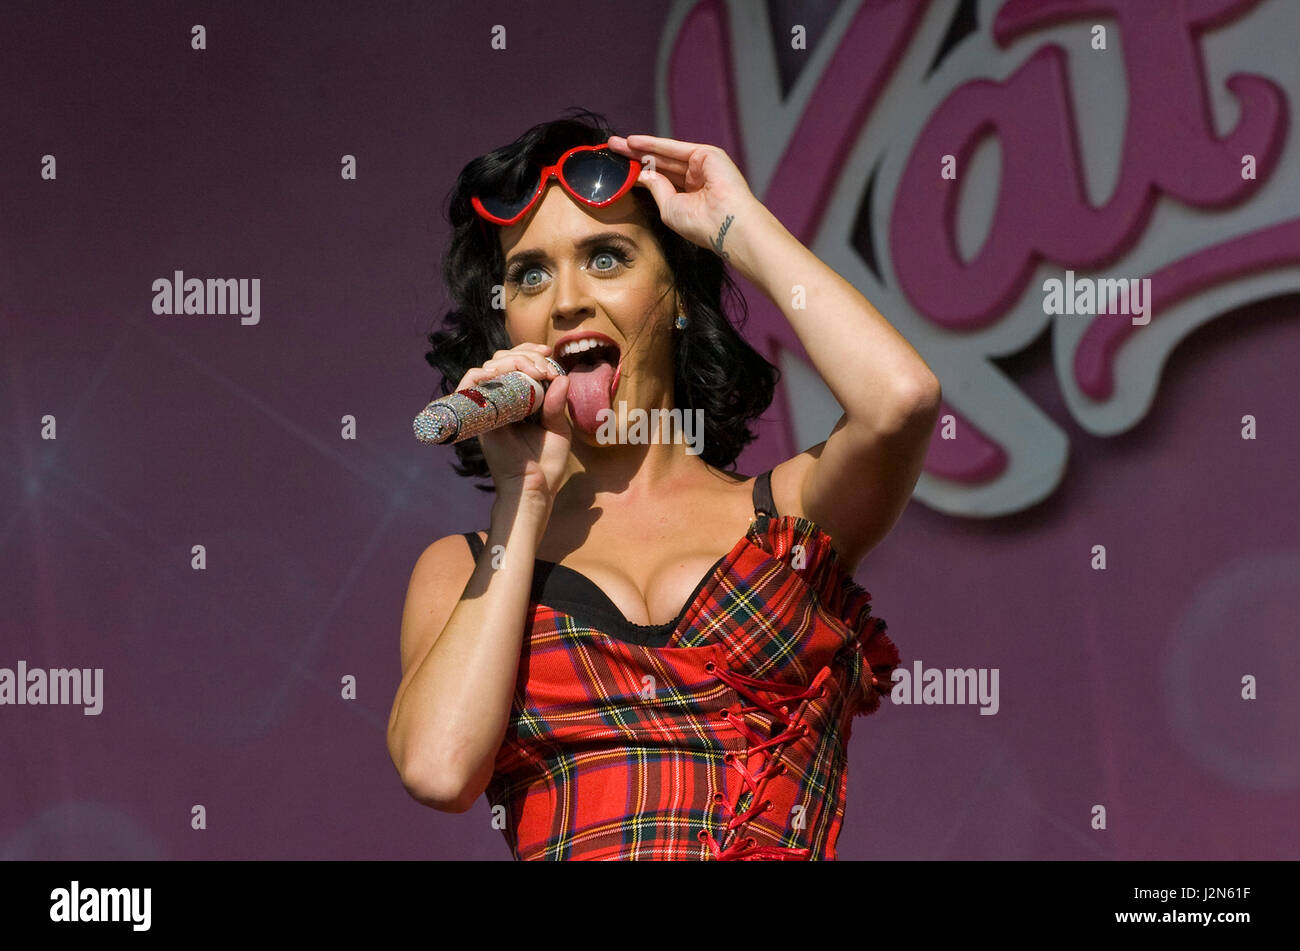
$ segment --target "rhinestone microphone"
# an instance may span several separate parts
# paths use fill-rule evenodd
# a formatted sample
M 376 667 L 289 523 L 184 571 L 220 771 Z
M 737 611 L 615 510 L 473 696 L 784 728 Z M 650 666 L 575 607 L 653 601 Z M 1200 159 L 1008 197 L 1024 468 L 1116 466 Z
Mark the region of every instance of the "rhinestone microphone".
M 431 401 L 414 419 L 414 432 L 417 439 L 428 444 L 449 444 L 475 437 L 483 433 L 527 418 L 540 409 L 546 386 L 526 373 L 516 370 L 490 379 Z M 561 376 L 566 375 L 559 363 L 548 357 L 548 361 Z

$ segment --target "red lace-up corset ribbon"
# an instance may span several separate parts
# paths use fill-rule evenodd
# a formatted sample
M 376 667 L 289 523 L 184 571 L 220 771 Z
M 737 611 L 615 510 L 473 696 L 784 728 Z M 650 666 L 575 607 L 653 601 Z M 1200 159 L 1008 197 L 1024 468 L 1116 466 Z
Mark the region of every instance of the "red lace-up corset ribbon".
M 786 765 L 780 761 L 780 752 L 789 742 L 808 735 L 811 727 L 801 719 L 808 699 L 826 697 L 825 680 L 833 674 L 830 667 L 824 667 L 812 683 L 802 690 L 796 685 L 758 679 L 721 668 L 709 661 L 704 667 L 752 703 L 737 710 L 724 709 L 721 716 L 750 741 L 742 755 L 746 762 L 742 765 L 735 751 L 726 753 L 723 760 L 738 772 L 744 787 L 732 803 L 721 793 L 715 794 L 713 802 L 723 808 L 727 820 L 723 840 L 729 843 L 725 848 L 706 827 L 698 833 L 698 838 L 707 844 L 716 860 L 807 860 L 810 850 L 805 847 L 760 846 L 756 837 L 744 835 L 744 827 L 752 818 L 772 808 L 772 800 L 762 797 L 770 779 L 786 772 Z M 745 721 L 745 713 L 766 712 L 785 729 L 766 740 Z M 746 791 L 750 796 L 750 804 L 742 814 L 737 808 Z M 775 694 L 782 702 L 764 699 L 763 693 Z M 800 701 L 799 708 L 792 714 L 790 703 Z M 757 761 L 751 770 L 751 761 Z

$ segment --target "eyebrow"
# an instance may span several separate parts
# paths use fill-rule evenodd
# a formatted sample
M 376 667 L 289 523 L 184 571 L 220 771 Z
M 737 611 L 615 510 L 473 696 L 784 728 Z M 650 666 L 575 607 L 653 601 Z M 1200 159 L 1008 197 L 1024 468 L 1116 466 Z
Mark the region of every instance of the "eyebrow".
M 609 243 L 623 243 L 629 245 L 634 249 L 639 250 L 639 246 L 635 240 L 621 232 L 613 231 L 605 231 L 588 236 L 574 243 L 575 250 L 586 250 L 597 245 Z M 546 253 L 540 249 L 529 249 L 511 255 L 505 263 L 509 267 L 518 262 L 534 263 L 548 259 Z

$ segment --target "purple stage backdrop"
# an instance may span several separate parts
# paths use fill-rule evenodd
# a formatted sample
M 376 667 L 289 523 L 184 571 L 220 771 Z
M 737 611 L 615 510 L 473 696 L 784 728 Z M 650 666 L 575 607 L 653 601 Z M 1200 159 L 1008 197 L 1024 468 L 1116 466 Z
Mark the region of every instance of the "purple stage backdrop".
M 425 809 L 405 792 L 385 748 L 385 726 L 399 677 L 398 624 L 414 559 L 438 536 L 487 527 L 490 498 L 450 471 L 451 449 L 417 443 L 410 422 L 437 386 L 424 339 L 448 305 L 438 266 L 449 232 L 441 205 L 463 163 L 575 105 L 604 113 L 620 133 L 644 132 L 724 146 L 781 222 L 879 307 L 941 378 L 945 404 L 912 505 L 857 572 L 917 684 L 879 710 L 854 724 L 841 859 L 1280 859 L 1300 856 L 1299 521 L 1295 515 L 1296 371 L 1300 364 L 1300 147 L 1291 127 L 1300 97 L 1300 6 L 1288 0 L 1017 0 L 847 3 L 605 2 L 531 3 L 7 4 L 0 50 L 0 701 L 0 858 L 510 858 L 484 798 L 461 816 Z M 784 371 L 777 396 L 739 470 L 751 475 L 825 438 L 839 412 L 777 308 L 748 285 L 747 336 Z M 245 294 L 232 314 L 167 313 L 155 284 L 229 278 Z M 86 670 L 80 702 L 16 703 L 36 671 Z M 968 670 L 987 693 L 962 699 L 923 685 Z

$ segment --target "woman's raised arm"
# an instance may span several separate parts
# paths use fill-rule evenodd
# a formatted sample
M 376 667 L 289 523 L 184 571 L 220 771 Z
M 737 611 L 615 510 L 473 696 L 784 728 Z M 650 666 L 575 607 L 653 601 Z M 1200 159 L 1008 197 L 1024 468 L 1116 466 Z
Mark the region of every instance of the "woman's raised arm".
M 803 515 L 826 529 L 848 568 L 885 535 L 904 509 L 919 476 L 941 400 L 940 382 L 914 348 L 859 291 L 800 243 L 752 193 L 735 164 L 720 147 L 645 135 L 611 138 L 610 147 L 644 162 L 653 159 L 654 172 L 643 171 L 641 183 L 653 193 L 664 223 L 696 244 L 711 248 L 773 301 L 787 319 L 815 368 L 845 412 L 825 442 L 779 466 L 773 473 L 774 500 L 780 512 Z M 802 287 L 802 307 L 794 307 L 794 288 Z

